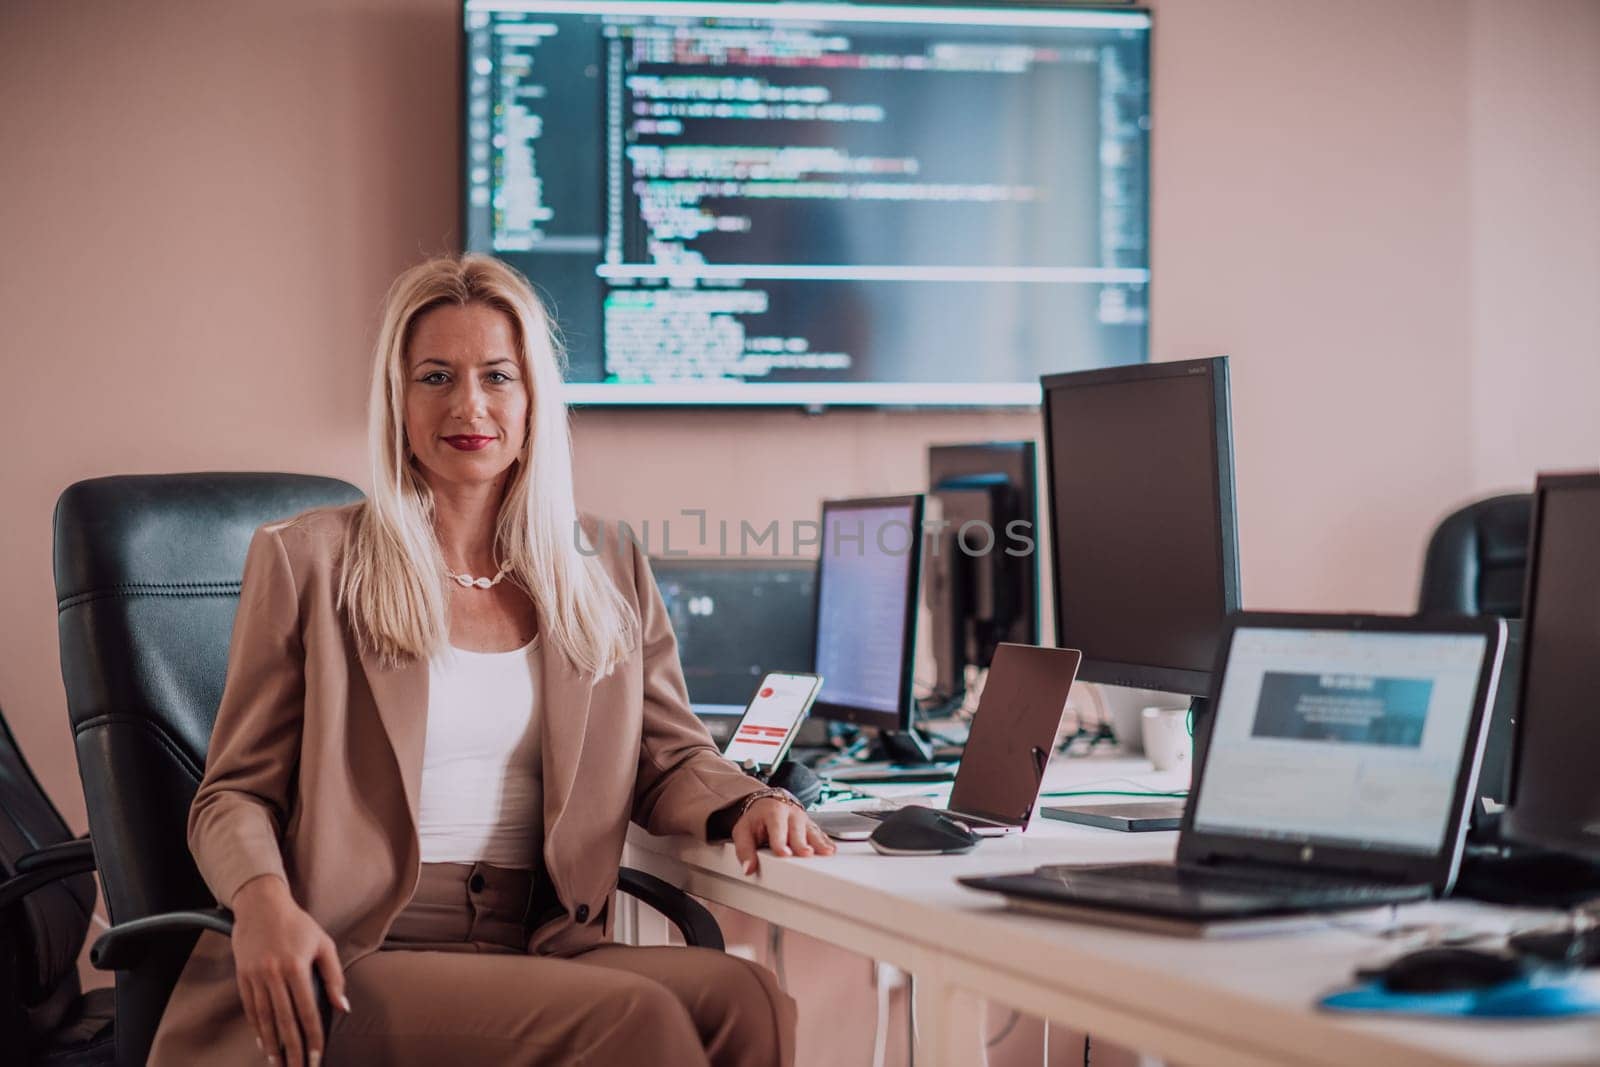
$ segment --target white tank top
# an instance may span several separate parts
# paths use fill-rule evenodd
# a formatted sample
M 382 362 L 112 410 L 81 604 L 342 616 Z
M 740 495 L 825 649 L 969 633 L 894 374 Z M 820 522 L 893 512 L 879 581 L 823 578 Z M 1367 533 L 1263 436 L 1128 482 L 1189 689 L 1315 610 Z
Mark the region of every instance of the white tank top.
M 448 647 L 430 659 L 428 708 L 418 819 L 422 862 L 486 862 L 509 868 L 532 868 L 542 848 L 543 822 L 540 712 L 537 639 L 519 650 L 485 654 Z

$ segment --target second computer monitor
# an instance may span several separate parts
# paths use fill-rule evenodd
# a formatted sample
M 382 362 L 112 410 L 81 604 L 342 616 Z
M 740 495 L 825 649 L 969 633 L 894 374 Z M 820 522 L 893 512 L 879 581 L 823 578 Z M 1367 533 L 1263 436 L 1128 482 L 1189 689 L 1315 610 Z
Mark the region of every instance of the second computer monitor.
M 1227 357 L 1048 376 L 1042 379 L 1057 646 L 1082 650 L 1081 680 L 1198 695 L 1207 694 L 1225 616 L 1240 605 Z
M 1031 440 L 930 446 L 928 456 L 931 531 L 925 593 L 931 617 L 936 693 L 952 699 L 964 692 L 966 666 L 988 667 L 999 643 L 1038 644 L 1037 603 L 1038 588 L 1035 447 Z
M 769 671 L 810 671 L 812 662 L 816 569 L 807 559 L 684 557 L 652 558 L 651 565 L 679 646 L 679 655 L 692 708 L 699 715 L 741 715 L 762 677 Z
M 886 731 L 908 731 L 911 724 L 912 676 L 922 544 L 923 496 L 911 496 L 829 501 L 822 506 L 817 588 L 815 671 L 825 679 L 812 710 L 812 717 L 874 727 Z
M 1600 793 L 1595 788 L 1595 769 L 1600 757 L 1600 474 L 1540 475 L 1535 493 L 1525 598 L 1524 641 L 1509 804 L 1502 824 L 1506 839 L 1600 861 Z

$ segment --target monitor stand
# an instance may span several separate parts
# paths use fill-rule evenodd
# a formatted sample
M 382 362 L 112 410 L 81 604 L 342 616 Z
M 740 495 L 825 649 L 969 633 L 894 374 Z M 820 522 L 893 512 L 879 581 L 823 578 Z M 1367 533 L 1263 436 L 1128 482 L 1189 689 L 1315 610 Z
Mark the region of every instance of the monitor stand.
M 1082 805 L 1071 804 L 1043 806 L 1039 812 L 1044 818 L 1125 832 L 1150 832 L 1179 830 L 1182 824 L 1186 803 L 1186 799 L 1154 797 L 1147 800 L 1131 797 L 1116 803 Z M 1191 700 L 1190 712 L 1193 729 L 1194 750 L 1192 775 L 1196 773 L 1203 757 L 1201 721 L 1207 710 L 1207 699 L 1194 696 Z
M 1527 906 L 1566 908 L 1600 897 L 1600 865 L 1575 856 L 1506 844 L 1496 846 L 1468 845 L 1452 895 L 1493 903 Z

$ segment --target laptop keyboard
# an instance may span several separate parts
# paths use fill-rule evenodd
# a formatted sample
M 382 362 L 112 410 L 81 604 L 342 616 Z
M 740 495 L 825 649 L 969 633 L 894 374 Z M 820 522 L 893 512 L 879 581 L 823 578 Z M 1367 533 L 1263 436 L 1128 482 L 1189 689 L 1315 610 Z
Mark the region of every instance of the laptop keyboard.
M 1180 867 L 1164 864 L 1128 864 L 1102 867 L 1059 865 L 1041 867 L 1035 872 L 1041 876 L 1076 881 L 1097 881 L 1096 875 L 1101 874 L 1121 885 L 1136 885 L 1182 892 L 1203 890 L 1249 894 L 1272 893 L 1315 893 L 1328 899 L 1344 901 L 1389 901 L 1404 887 L 1351 880 L 1320 873 L 1271 868 L 1252 868 L 1248 870 L 1226 870 L 1208 867 Z

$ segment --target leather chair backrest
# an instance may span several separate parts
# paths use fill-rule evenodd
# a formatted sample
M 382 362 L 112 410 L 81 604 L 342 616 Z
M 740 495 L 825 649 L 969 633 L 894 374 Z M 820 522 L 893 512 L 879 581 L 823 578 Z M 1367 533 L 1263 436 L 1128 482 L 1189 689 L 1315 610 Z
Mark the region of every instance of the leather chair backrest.
M 1506 494 L 1474 502 L 1445 517 L 1434 531 L 1425 555 L 1418 611 L 1521 618 L 1523 613 L 1523 589 L 1528 556 L 1532 494 Z
M 52 1031 L 81 992 L 76 962 L 88 932 L 97 893 L 92 874 L 84 873 L 35 889 L 0 918 L 0 963 L 7 973 L 0 977 L 0 1032 L 17 1041 L 17 1030 L 36 1035 Z M 73 834 L 40 785 L 18 747 L 4 716 L 0 713 L 0 882 L 16 873 L 16 860 L 33 850 L 71 840 Z
M 1436 528 L 1426 549 L 1418 610 L 1422 613 L 1435 612 L 1474 615 L 1497 615 L 1507 619 L 1507 639 L 1499 686 L 1490 714 L 1490 723 L 1479 775 L 1479 797 L 1500 804 L 1508 799 L 1511 750 L 1514 732 L 1521 665 L 1524 586 L 1529 552 L 1532 494 L 1506 494 L 1473 502 L 1448 515 Z M 1473 833 L 1492 839 L 1494 823 L 1480 802 L 1473 806 Z
M 355 487 L 332 478 L 270 473 L 197 473 L 98 478 L 73 484 L 58 499 L 55 516 L 54 565 L 62 671 L 91 832 L 109 914 L 113 924 L 170 910 L 214 905 L 186 847 L 187 814 L 200 779 L 226 675 L 227 655 L 247 548 L 255 528 L 314 507 L 346 504 L 363 498 Z M 133 1055 L 147 1045 L 192 942 L 161 965 L 117 977 L 118 1062 L 143 1062 Z

